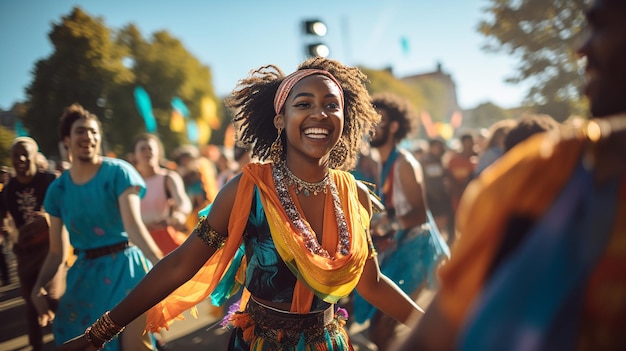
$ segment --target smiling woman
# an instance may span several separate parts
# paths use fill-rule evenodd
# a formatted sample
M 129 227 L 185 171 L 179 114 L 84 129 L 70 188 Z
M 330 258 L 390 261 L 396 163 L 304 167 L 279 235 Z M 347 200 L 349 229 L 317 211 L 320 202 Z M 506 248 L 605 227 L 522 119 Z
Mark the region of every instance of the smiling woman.
M 177 249 L 157 263 L 145 279 L 117 306 L 105 314 L 80 337 L 65 345 L 60 350 L 94 349 L 111 340 L 120 329 L 148 310 L 147 330 L 154 332 L 168 325 L 184 311 L 210 295 L 214 304 L 223 304 L 241 285 L 245 286 L 236 312 L 225 319 L 233 329 L 229 350 L 352 350 L 344 325 L 348 316 L 336 303 L 355 289 L 372 304 L 399 321 L 406 323 L 413 312 L 421 311 L 418 306 L 379 270 L 369 232 L 369 226 L 372 209 L 368 190 L 343 169 L 351 169 L 362 141 L 380 117 L 373 107 L 365 85 L 366 77 L 361 71 L 332 60 L 317 58 L 304 61 L 295 73 L 286 76 L 275 66 L 262 67 L 243 80 L 227 101 L 227 105 L 236 110 L 235 121 L 240 127 L 239 142 L 252 146 L 252 152 L 261 162 L 247 164 L 241 173 L 223 187 L 213 203 L 201 212 L 201 219 L 191 236 Z

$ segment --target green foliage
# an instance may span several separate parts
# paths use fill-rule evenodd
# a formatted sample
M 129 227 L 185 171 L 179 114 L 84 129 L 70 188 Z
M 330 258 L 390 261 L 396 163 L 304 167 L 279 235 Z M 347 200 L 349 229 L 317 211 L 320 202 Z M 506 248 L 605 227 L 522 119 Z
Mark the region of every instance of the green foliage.
M 35 64 L 34 78 L 27 90 L 28 98 L 28 108 L 24 117 L 24 125 L 39 143 L 43 153 L 52 156 L 58 155 L 58 144 L 57 125 L 64 108 L 76 101 L 101 118 L 103 129 L 105 151 L 111 151 L 120 156 L 130 151 L 134 137 L 145 130 L 144 122 L 136 107 L 133 93 L 136 86 L 142 86 L 150 95 L 159 135 L 167 150 L 187 142 L 185 133 L 174 133 L 169 128 L 172 109 L 170 105 L 172 98 L 178 97 L 188 106 L 192 118 L 201 118 L 201 101 L 204 96 L 216 100 L 211 82 L 211 71 L 186 50 L 180 41 L 164 31 L 154 33 L 148 41 L 132 23 L 116 32 L 106 27 L 102 19 L 92 18 L 76 6 L 72 12 L 53 25 L 49 35 L 53 48 L 53 54 Z M 218 115 L 224 114 L 218 104 Z
M 0 125 L 0 165 L 5 166 L 12 166 L 10 154 L 10 147 L 15 137 L 15 133 L 8 129 Z
M 584 0 L 490 0 L 490 4 L 486 8 L 487 18 L 480 22 L 478 30 L 489 39 L 484 49 L 491 52 L 504 52 L 513 56 L 519 60 L 515 73 L 506 80 L 511 83 L 529 82 L 533 85 L 528 92 L 526 104 L 535 104 L 538 113 L 546 113 L 561 121 L 565 119 L 571 114 L 581 114 L 585 105 L 580 95 L 582 82 L 578 57 L 575 51 L 581 42 L 584 19 L 583 12 Z
M 409 84 L 397 78 L 395 78 L 389 70 L 377 70 L 360 67 L 361 70 L 368 76 L 369 80 L 367 84 L 368 91 L 372 94 L 381 93 L 383 92 L 392 93 L 405 98 L 410 102 L 417 113 L 425 110 L 429 111 L 431 108 L 431 104 L 425 97 L 421 88 L 414 84 Z M 426 133 L 421 126 L 420 121 L 414 121 L 415 130 L 414 135 L 422 135 Z
M 437 121 L 447 123 L 454 111 L 454 107 L 456 107 L 456 103 L 449 94 L 448 90 L 442 82 L 433 78 L 426 78 L 416 82 L 412 82 L 409 86 L 416 90 L 423 98 L 425 102 L 422 110 L 428 111 L 433 121 Z
M 369 80 L 367 87 L 370 94 L 374 94 L 384 92 L 392 93 L 405 98 L 410 101 L 415 109 L 419 111 L 423 109 L 425 105 L 425 100 L 420 91 L 408 85 L 401 80 L 394 77 L 390 71 L 386 70 L 376 70 L 363 67 L 359 68 L 368 76 Z
M 110 38 L 110 32 L 100 19 L 93 19 L 79 8 L 74 8 L 71 14 L 62 18 L 60 23 L 53 24 L 49 37 L 54 49 L 50 57 L 37 62 L 34 72 L 34 79 L 27 89 L 28 107 L 24 120 L 24 124 L 34 138 L 39 142 L 41 150 L 47 155 L 57 155 L 58 136 L 56 132 L 59 118 L 65 107 L 77 101 L 90 111 L 102 117 L 98 102 L 99 98 L 106 97 L 114 85 L 128 81 L 130 75 L 122 64 L 119 52 Z M 106 131 L 110 127 L 108 121 L 103 118 L 103 125 Z
M 166 150 L 170 150 L 182 144 L 188 143 L 185 133 L 172 132 L 169 127 L 171 115 L 171 99 L 178 96 L 189 108 L 191 117 L 197 120 L 202 119 L 202 109 L 201 104 L 203 96 L 217 100 L 211 82 L 211 73 L 208 67 L 204 66 L 190 53 L 185 49 L 181 42 L 164 31 L 154 33 L 149 41 L 144 40 L 133 25 L 123 29 L 118 37 L 117 42 L 125 45 L 130 59 L 134 62 L 133 69 L 136 78 L 133 84 L 143 86 L 150 96 L 158 126 L 159 135 L 162 140 Z M 141 118 L 137 112 L 136 117 Z

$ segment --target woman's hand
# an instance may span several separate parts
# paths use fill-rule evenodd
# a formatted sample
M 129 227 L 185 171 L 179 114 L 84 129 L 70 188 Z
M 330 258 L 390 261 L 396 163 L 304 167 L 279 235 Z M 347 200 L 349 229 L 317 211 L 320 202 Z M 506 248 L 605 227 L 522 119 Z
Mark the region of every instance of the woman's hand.
M 99 350 L 95 346 L 88 342 L 84 334 L 81 335 L 70 340 L 66 342 L 55 350 L 60 351 L 72 351 L 77 350 L 86 351 L 84 350 L 92 351 Z
M 51 310 L 47 300 L 47 296 L 46 292 L 42 289 L 34 290 L 31 294 L 31 300 L 37 311 L 39 324 L 43 327 L 48 326 L 46 325 L 51 324 L 54 319 L 55 315 L 54 311 Z

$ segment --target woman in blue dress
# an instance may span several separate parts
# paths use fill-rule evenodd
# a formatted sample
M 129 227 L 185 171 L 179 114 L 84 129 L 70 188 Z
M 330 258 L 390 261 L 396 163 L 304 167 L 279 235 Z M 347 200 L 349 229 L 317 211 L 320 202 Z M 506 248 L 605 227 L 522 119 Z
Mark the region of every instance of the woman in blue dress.
M 60 136 L 70 156 L 71 168 L 50 185 L 44 201 L 44 207 L 50 216 L 50 250 L 32 293 L 32 297 L 40 315 L 40 324 L 45 325 L 54 319 L 53 328 L 56 344 L 61 344 L 82 332 L 106 311 L 122 300 L 145 275 L 155 262 L 161 257 L 161 253 L 143 224 L 140 214 L 140 198 L 145 192 L 145 183 L 133 166 L 122 160 L 100 156 L 101 138 L 101 126 L 98 118 L 78 105 L 72 105 L 66 109 L 60 124 Z M 67 289 L 59 304 L 56 316 L 49 311 L 42 287 L 46 284 L 63 263 L 66 256 L 67 238 L 63 226 L 68 229 L 69 239 L 77 258 L 67 273 Z M 105 345 L 105 350 L 154 350 L 154 345 L 151 336 L 143 333 L 145 319 L 139 318 L 128 327 L 115 341 Z

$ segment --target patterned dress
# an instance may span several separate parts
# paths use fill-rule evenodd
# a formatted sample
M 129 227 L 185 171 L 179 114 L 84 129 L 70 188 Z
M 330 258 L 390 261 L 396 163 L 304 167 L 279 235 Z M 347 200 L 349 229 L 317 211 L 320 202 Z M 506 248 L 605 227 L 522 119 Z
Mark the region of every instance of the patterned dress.
M 92 259 L 85 258 L 85 250 L 108 246 L 128 241 L 128 236 L 124 227 L 117 198 L 130 187 L 141 187 L 140 196 L 145 193 L 145 183 L 135 169 L 125 161 L 105 157 L 96 175 L 86 183 L 78 185 L 73 183 L 69 172 L 64 172 L 49 188 L 43 206 L 50 215 L 61 219 L 68 230 L 71 244 L 77 252 L 77 259 L 68 272 L 66 293 L 61 299 L 53 326 L 55 341 L 58 345 L 80 334 L 106 311 L 111 309 L 127 295 L 146 274 L 152 266 L 137 246 L 131 246 L 121 251 Z M 119 350 L 120 346 L 116 339 L 104 345 L 104 350 Z

